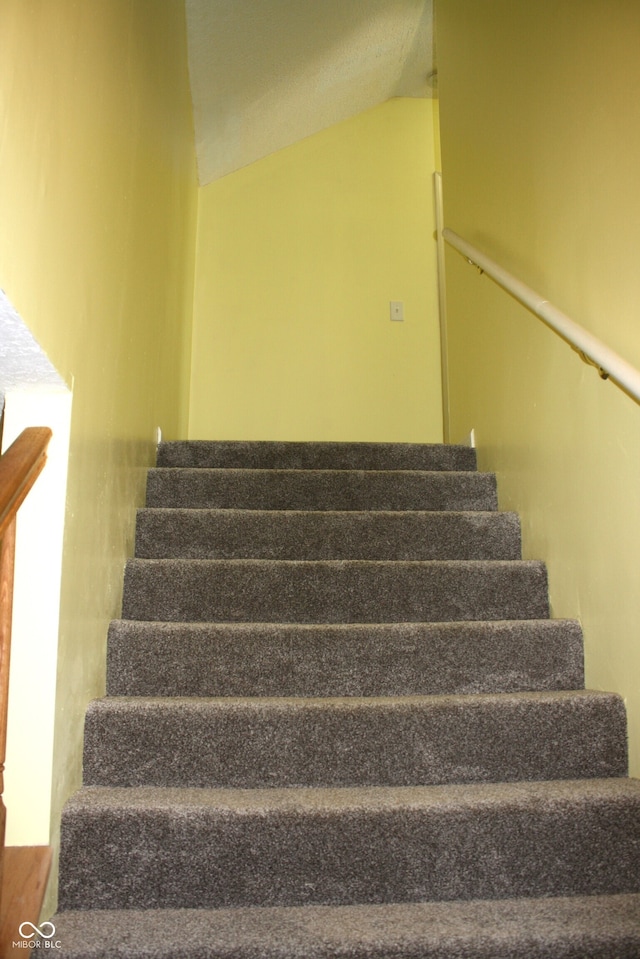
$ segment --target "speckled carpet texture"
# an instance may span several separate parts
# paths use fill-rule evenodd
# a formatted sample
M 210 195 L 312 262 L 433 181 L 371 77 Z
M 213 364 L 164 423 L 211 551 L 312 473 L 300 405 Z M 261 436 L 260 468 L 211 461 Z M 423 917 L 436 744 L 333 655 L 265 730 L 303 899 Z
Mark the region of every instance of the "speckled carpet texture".
M 477 472 L 474 449 L 451 446 L 351 443 L 179 442 L 161 444 L 137 524 L 136 556 L 126 565 L 122 616 L 109 629 L 107 695 L 86 711 L 84 785 L 63 813 L 59 911 L 54 917 L 59 956 L 82 959 L 640 959 L 640 781 L 627 778 L 626 710 L 618 695 L 584 689 L 581 629 L 576 621 L 550 619 L 545 564 L 521 559 L 519 517 L 498 511 L 495 477 Z

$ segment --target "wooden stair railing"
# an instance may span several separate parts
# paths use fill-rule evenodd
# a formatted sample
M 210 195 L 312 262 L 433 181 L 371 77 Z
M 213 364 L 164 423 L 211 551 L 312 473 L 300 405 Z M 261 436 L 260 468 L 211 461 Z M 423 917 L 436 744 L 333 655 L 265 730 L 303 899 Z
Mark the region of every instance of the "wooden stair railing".
M 4 767 L 6 755 L 6 744 L 13 591 L 16 517 L 18 510 L 44 466 L 46 461 L 46 450 L 52 434 L 50 429 L 45 427 L 32 427 L 24 430 L 0 459 L 0 884 L 3 876 L 6 811 L 2 797 L 4 790 Z

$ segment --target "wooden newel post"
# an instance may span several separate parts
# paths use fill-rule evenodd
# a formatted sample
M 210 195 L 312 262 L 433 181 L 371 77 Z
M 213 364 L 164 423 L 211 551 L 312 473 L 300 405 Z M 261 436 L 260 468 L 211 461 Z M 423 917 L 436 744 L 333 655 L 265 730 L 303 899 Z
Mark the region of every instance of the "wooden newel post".
M 2 882 L 6 820 L 6 811 L 3 800 L 4 788 L 4 769 L 6 754 L 8 702 L 13 594 L 13 583 L 15 548 L 15 532 L 16 524 L 15 517 L 0 540 L 0 887 Z

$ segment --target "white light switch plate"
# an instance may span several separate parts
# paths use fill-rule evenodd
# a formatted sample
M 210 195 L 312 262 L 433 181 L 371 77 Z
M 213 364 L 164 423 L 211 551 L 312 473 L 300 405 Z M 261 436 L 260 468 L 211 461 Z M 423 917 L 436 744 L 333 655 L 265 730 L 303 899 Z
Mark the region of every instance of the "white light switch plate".
M 404 321 L 404 305 L 402 301 L 390 301 L 390 317 L 391 321 L 398 322 Z

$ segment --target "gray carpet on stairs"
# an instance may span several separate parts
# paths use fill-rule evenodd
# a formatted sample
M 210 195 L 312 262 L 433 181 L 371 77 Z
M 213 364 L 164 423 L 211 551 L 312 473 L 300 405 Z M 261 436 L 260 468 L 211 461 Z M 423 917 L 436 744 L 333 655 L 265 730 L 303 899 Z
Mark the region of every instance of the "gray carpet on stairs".
M 229 621 L 357 623 L 546 618 L 549 613 L 545 565 L 535 561 L 369 561 L 357 560 L 323 561 L 134 559 L 126 563 L 122 618 L 173 621 Z
M 406 959 L 606 959 L 636 959 L 640 954 L 640 895 L 617 895 L 562 898 L 378 905 L 285 907 L 205 910 L 148 910 L 67 912 L 57 916 L 57 931 L 64 945 L 63 956 L 67 959 L 224 959 Z
M 149 470 L 146 505 L 150 508 L 260 509 L 273 510 L 427 510 L 440 511 L 457 510 L 497 510 L 496 480 L 493 475 L 468 472 L 370 471 L 212 469 L 173 468 Z
M 521 558 L 518 518 L 498 511 L 495 476 L 476 472 L 475 450 L 430 445 L 350 443 L 181 442 L 160 444 L 157 467 L 149 472 L 146 508 L 138 513 L 136 556 L 126 567 L 122 616 L 108 631 L 108 696 L 91 704 L 86 716 L 84 784 L 63 813 L 59 912 L 54 918 L 62 955 L 72 959 L 199 959 L 640 959 L 640 782 L 626 778 L 626 716 L 620 697 L 583 689 L 582 634 L 576 621 L 550 619 L 545 564 Z
M 305 442 L 219 441 L 215 443 L 198 441 L 160 443 L 157 453 L 157 466 L 162 467 L 234 468 L 327 470 L 437 470 L 454 471 L 476 470 L 476 451 L 469 447 L 459 445 L 353 442 Z
M 606 693 L 584 692 L 465 696 L 368 698 L 137 699 L 111 698 L 95 701 L 88 710 L 85 729 L 84 780 L 87 785 L 227 786 L 231 787 L 403 785 L 619 776 L 627 775 L 626 716 L 622 699 Z M 560 736 L 564 747 L 556 748 Z
M 582 631 L 576 621 L 556 620 L 370 624 L 171 623 L 116 620 L 109 628 L 107 690 L 111 696 L 386 696 L 458 694 L 581 689 L 584 683 Z
M 136 537 L 136 556 L 142 558 L 232 559 L 243 558 L 315 560 L 347 558 L 373 560 L 493 559 L 502 560 L 519 559 L 521 551 L 519 522 L 516 514 L 494 512 L 348 511 L 336 512 L 168 509 L 145 509 L 138 513 Z
M 263 905 L 346 904 L 431 900 L 482 899 L 640 892 L 640 783 L 632 779 L 610 779 L 436 786 L 335 788 L 204 789 L 87 787 L 66 805 L 60 893 L 62 908 L 182 908 Z

